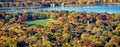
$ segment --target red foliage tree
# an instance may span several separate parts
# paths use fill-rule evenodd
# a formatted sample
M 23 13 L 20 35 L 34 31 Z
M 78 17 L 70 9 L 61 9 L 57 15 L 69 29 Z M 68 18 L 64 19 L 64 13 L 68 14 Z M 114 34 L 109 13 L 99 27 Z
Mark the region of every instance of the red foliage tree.
M 23 19 L 23 17 L 21 16 L 19 16 L 17 22 L 17 23 L 21 23 Z
M 91 44 L 87 47 L 95 47 L 95 45 Z
M 83 44 L 83 46 L 88 46 L 90 43 L 90 41 L 85 41 Z

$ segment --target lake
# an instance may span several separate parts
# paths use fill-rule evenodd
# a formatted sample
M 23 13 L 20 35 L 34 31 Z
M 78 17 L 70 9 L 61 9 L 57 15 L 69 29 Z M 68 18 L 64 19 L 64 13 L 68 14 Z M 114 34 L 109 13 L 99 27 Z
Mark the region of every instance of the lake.
M 102 12 L 115 13 L 120 13 L 120 4 L 98 4 L 100 5 L 96 5 L 82 6 L 63 6 L 65 7 L 59 6 L 53 7 L 39 8 L 17 8 L 13 7 L 9 8 L 0 8 L 0 10 L 7 11 L 5 10 L 10 11 L 15 11 L 13 10 L 18 11 L 22 11 L 28 9 L 30 11 L 37 12 L 39 10 L 48 10 L 46 11 L 55 10 L 59 10 L 57 11 L 64 10 L 72 11 L 83 12 L 98 12 L 98 13 Z

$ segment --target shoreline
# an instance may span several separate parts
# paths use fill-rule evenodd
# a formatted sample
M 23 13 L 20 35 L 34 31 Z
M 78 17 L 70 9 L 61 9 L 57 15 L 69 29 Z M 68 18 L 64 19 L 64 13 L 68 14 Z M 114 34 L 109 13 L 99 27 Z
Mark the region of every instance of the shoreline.
M 66 5 L 63 6 L 83 6 L 96 5 L 100 5 L 98 4 L 88 4 L 90 5 L 84 4 L 83 5 L 77 4 L 70 4 Z M 1 8 L 47 8 L 45 7 L 38 7 L 40 6 L 36 7 L 37 6 L 33 7 L 35 6 L 31 7 L 0 7 Z M 106 4 L 114 5 L 115 4 L 116 5 L 120 5 L 120 3 L 103 3 L 103 5 Z M 60 5 L 59 5 L 57 6 L 62 6 Z M 50 7 L 51 7 L 51 6 L 50 5 Z
M 120 3 L 102 3 L 105 4 L 119 4 L 120 6 Z

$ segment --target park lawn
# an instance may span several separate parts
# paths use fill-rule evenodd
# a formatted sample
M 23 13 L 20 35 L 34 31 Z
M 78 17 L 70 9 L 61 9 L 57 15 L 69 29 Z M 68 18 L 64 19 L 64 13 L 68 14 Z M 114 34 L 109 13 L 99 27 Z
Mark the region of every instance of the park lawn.
M 53 20 L 45 19 L 42 19 L 38 20 L 33 20 L 27 21 L 23 21 L 22 24 L 26 24 L 30 26 L 41 25 L 46 26 L 46 23 L 50 21 L 51 21 Z

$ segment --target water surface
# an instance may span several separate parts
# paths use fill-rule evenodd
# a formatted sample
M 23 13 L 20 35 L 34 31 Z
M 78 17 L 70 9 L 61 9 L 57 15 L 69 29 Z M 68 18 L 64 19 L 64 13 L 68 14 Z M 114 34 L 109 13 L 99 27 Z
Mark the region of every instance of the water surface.
M 39 10 L 48 10 L 46 11 L 55 10 L 59 10 L 57 11 L 64 10 L 72 11 L 83 12 L 98 12 L 98 13 L 102 12 L 115 13 L 120 13 L 120 4 L 99 4 L 101 5 L 96 5 L 82 6 L 63 6 L 65 7 L 59 6 L 53 7 L 39 8 L 17 8 L 13 7 L 9 8 L 0 8 L 0 10 L 7 11 L 5 10 L 10 11 L 21 11 L 26 10 L 26 9 L 30 11 L 37 12 Z

